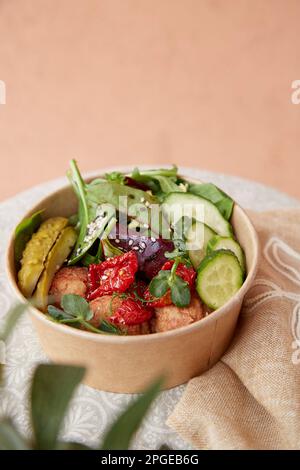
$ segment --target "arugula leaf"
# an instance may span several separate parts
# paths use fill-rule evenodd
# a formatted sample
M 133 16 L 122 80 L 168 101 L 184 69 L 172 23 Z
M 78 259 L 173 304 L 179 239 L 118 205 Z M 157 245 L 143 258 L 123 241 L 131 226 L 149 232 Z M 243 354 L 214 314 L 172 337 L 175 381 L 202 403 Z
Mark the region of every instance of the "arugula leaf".
M 97 238 L 101 236 L 107 224 L 115 214 L 115 208 L 107 206 L 107 203 L 103 209 L 100 203 L 92 201 L 88 192 L 88 185 L 83 181 L 75 160 L 72 160 L 70 164 L 70 170 L 68 174 L 69 179 L 77 196 L 79 205 L 78 212 L 78 217 L 80 229 L 76 244 L 68 264 L 72 265 L 78 262 L 89 250 Z
M 107 173 L 105 174 L 105 178 L 107 181 L 111 181 L 116 182 L 120 184 L 124 184 L 125 182 L 125 177 L 121 172 L 113 171 L 114 172 Z
M 65 313 L 73 316 L 74 318 L 86 320 L 89 320 L 94 316 L 91 310 L 88 302 L 82 297 L 78 295 L 74 294 L 67 294 L 62 297 L 61 303 Z
M 177 175 L 178 169 L 176 165 L 173 165 L 172 168 L 166 169 L 162 168 L 160 169 L 140 170 L 136 167 L 133 171 L 131 175 L 132 179 L 138 180 L 138 178 L 142 178 L 159 176 L 172 177 L 177 177 Z
M 137 181 L 146 184 L 159 199 L 163 200 L 165 196 L 171 192 L 186 192 L 186 187 L 178 180 L 177 173 L 177 168 L 175 165 L 170 169 L 144 170 L 140 170 L 137 168 L 134 169 L 131 175 L 132 178 Z
M 42 214 L 44 210 L 41 210 L 24 219 L 16 228 L 15 231 L 14 250 L 16 266 L 18 268 L 21 260 L 23 252 L 27 243 L 31 238 L 33 234 L 38 228 L 42 221 L 41 213 Z
M 188 191 L 194 194 L 202 197 L 212 202 L 219 210 L 223 216 L 226 220 L 230 220 L 232 213 L 234 202 L 229 196 L 220 189 L 211 183 L 203 183 L 201 184 L 189 184 Z
M 180 276 L 176 275 L 175 275 L 172 282 L 171 287 L 170 285 L 171 291 L 171 297 L 172 301 L 176 306 L 181 307 L 185 307 L 189 305 L 191 300 L 191 295 L 188 283 L 181 278 Z

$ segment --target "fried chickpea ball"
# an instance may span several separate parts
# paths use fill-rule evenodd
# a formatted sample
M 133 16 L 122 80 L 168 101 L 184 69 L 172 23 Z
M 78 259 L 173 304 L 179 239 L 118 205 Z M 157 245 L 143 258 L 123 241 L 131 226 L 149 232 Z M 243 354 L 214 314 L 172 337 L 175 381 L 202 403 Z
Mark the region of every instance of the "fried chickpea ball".
M 205 314 L 203 306 L 198 296 L 193 295 L 189 307 L 178 307 L 174 305 L 167 306 L 155 309 L 155 315 L 152 321 L 152 331 L 155 333 L 167 331 L 185 326 L 195 322 L 203 318 Z
M 93 326 L 98 327 L 103 319 L 109 321 L 110 316 L 114 314 L 116 310 L 121 306 L 122 300 L 121 298 L 108 295 L 92 300 L 89 304 L 91 309 L 94 314 L 93 318 L 89 321 Z M 133 335 L 146 334 L 150 333 L 149 322 L 145 322 L 137 325 L 123 326 L 117 326 L 120 330 L 129 335 Z
M 87 289 L 88 279 L 88 272 L 87 268 L 83 267 L 65 267 L 56 272 L 54 277 L 50 289 L 49 294 L 53 299 L 55 304 L 60 305 L 62 296 L 66 294 L 75 294 L 80 296 L 85 297 Z

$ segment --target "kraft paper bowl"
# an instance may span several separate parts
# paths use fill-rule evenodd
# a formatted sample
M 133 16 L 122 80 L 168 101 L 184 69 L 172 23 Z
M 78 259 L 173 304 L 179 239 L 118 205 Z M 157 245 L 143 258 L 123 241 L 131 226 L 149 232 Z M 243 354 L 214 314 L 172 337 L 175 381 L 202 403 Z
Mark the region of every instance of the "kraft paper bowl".
M 76 329 L 69 326 L 52 322 L 42 313 L 33 307 L 29 306 L 30 316 L 46 355 L 53 361 L 58 363 L 82 365 L 86 367 L 85 383 L 90 386 L 105 391 L 124 393 L 135 393 L 140 391 L 151 381 L 161 375 L 166 377 L 164 389 L 171 388 L 185 382 L 211 368 L 220 358 L 226 350 L 232 338 L 245 294 L 249 289 L 256 274 L 258 262 L 258 240 L 254 227 L 245 212 L 236 204 L 233 211 L 232 222 L 236 235 L 245 252 L 247 268 L 247 277 L 242 287 L 224 306 L 198 322 L 172 331 L 148 335 L 130 336 L 101 335 Z M 43 199 L 28 211 L 24 218 L 41 209 L 45 209 L 44 218 L 55 216 L 71 216 L 77 209 L 77 200 L 70 186 L 66 186 Z M 17 285 L 14 258 L 14 234 L 11 234 L 7 256 L 7 268 L 10 281 L 21 302 L 25 300 Z

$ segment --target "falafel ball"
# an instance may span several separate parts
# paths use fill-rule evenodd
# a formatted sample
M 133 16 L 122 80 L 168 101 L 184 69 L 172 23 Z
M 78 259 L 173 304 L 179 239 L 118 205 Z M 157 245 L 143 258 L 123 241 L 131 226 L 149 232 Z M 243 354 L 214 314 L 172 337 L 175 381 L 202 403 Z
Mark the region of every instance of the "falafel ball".
M 60 305 L 62 296 L 68 294 L 75 294 L 85 298 L 88 282 L 88 269 L 84 267 L 64 267 L 58 270 L 53 279 L 48 296 L 52 296 L 53 300 L 55 304 Z
M 109 321 L 110 316 L 112 316 L 122 303 L 122 299 L 118 297 L 114 297 L 110 295 L 106 295 L 95 299 L 89 303 L 91 309 L 94 315 L 90 322 L 93 326 L 98 327 L 103 319 Z M 137 325 L 122 326 L 124 325 L 118 325 L 118 328 L 123 332 L 128 335 L 135 335 L 146 334 L 150 333 L 149 322 L 145 322 Z
M 197 321 L 202 319 L 205 315 L 204 309 L 201 301 L 198 296 L 194 294 L 192 298 L 189 306 L 185 307 L 178 307 L 174 305 L 167 306 L 155 309 L 155 315 L 152 321 L 152 331 L 155 333 L 167 331 L 179 328 L 193 323 Z

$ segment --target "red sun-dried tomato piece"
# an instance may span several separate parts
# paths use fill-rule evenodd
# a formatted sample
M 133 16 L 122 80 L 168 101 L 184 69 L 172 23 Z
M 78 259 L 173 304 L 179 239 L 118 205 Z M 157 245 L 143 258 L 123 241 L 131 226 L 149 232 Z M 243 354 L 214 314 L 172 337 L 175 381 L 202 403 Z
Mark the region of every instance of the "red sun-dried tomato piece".
M 116 325 L 122 325 L 129 326 L 136 325 L 149 321 L 153 314 L 153 310 L 151 308 L 144 306 L 141 302 L 130 297 L 126 298 L 128 299 L 123 300 L 120 306 L 114 313 L 110 318 L 110 321 Z
M 104 295 L 110 295 L 116 292 L 121 293 L 125 292 L 135 280 L 135 274 L 138 268 L 138 262 L 136 254 L 133 250 L 122 255 L 111 258 L 99 264 L 91 264 L 89 267 L 88 277 L 89 281 L 89 291 L 87 297 L 89 301 Z

